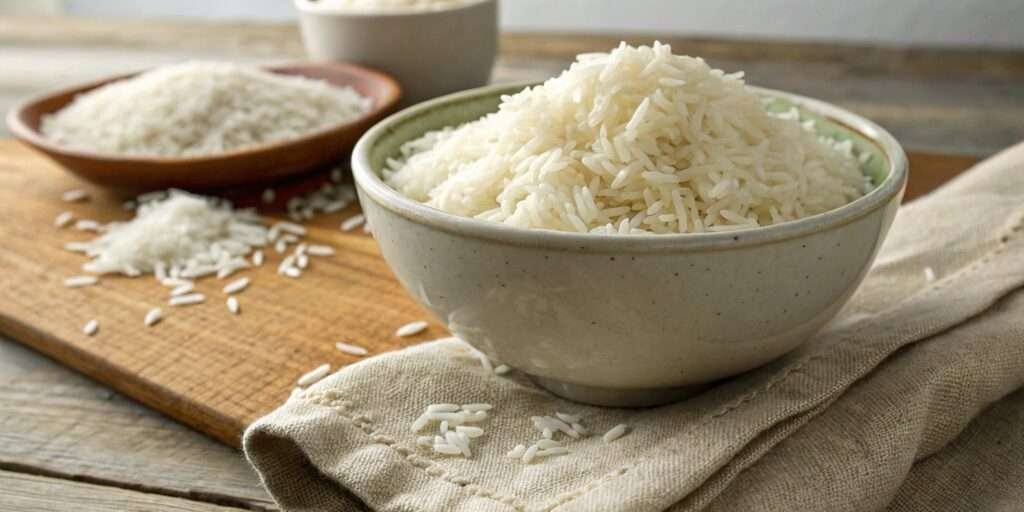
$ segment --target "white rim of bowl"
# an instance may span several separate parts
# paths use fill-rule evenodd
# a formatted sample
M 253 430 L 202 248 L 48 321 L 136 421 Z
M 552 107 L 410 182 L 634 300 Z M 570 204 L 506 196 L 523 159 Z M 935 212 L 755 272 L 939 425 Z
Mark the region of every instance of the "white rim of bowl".
M 412 106 L 390 116 L 377 124 L 362 136 L 353 150 L 352 171 L 357 187 L 361 193 L 381 206 L 411 221 L 463 236 L 486 239 L 511 245 L 548 248 L 593 253 L 615 252 L 642 253 L 661 251 L 699 251 L 767 244 L 818 233 L 855 221 L 885 206 L 893 199 L 901 196 L 908 178 L 908 161 L 903 148 L 889 132 L 872 121 L 827 102 L 799 95 L 766 88 L 750 86 L 756 92 L 789 101 L 860 135 L 878 147 L 888 162 L 888 171 L 884 180 L 865 195 L 843 206 L 823 213 L 784 223 L 743 230 L 705 233 L 620 235 L 616 234 L 587 234 L 541 229 L 521 228 L 449 213 L 412 200 L 387 185 L 369 164 L 370 152 L 380 138 L 399 125 L 449 104 L 460 103 L 482 97 L 514 93 L 537 82 L 485 86 L 447 95 Z
M 455 12 L 475 7 L 481 4 L 489 3 L 494 4 L 498 0 L 468 0 L 457 6 L 441 8 L 387 9 L 367 9 L 361 10 L 355 9 L 351 10 L 326 8 L 311 8 L 303 4 L 315 3 L 308 0 L 293 0 L 293 6 L 300 12 L 305 14 L 346 17 L 391 17 L 420 16 Z

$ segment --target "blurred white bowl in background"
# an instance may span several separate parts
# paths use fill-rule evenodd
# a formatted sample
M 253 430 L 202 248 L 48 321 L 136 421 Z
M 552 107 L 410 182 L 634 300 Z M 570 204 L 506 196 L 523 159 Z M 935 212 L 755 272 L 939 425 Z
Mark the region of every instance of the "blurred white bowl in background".
M 383 71 L 397 79 L 403 89 L 403 104 L 407 105 L 453 92 L 485 85 L 489 82 L 497 51 L 498 23 L 497 0 L 476 0 L 451 8 L 438 9 L 338 10 L 311 0 L 295 0 L 304 45 L 311 58 L 356 63 Z

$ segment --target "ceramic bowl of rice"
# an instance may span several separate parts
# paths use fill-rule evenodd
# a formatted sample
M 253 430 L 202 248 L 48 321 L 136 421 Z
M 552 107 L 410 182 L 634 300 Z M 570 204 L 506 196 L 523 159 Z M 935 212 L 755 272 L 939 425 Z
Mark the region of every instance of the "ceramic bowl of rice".
M 712 69 L 703 60 L 673 54 L 665 44 L 648 47 L 621 46 L 610 53 L 581 55 L 568 71 L 539 85 L 494 86 L 454 94 L 404 110 L 374 127 L 357 143 L 352 162 L 361 201 L 373 233 L 396 276 L 413 296 L 458 335 L 493 359 L 521 371 L 552 392 L 578 401 L 604 405 L 650 405 L 678 399 L 712 382 L 757 367 L 799 346 L 827 323 L 850 298 L 870 266 L 897 211 L 907 179 L 907 159 L 897 140 L 873 122 L 822 101 L 746 85 L 741 76 Z

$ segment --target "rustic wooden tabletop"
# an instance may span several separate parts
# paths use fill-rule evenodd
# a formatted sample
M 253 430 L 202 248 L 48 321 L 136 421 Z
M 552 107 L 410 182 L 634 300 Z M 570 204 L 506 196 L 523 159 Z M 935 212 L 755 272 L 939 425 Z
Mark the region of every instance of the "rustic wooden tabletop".
M 9 340 L 0 338 L 0 510 L 78 511 L 162 510 L 215 511 L 276 509 L 239 452 L 183 427 Z M 937 180 L 1024 138 L 1024 53 L 942 49 L 907 49 L 783 43 L 697 40 L 666 37 L 676 51 L 703 56 L 719 68 L 746 70 L 749 82 L 806 94 L 837 103 L 874 119 L 892 131 L 908 149 L 964 155 L 942 161 Z M 303 56 L 296 29 L 289 25 L 206 24 L 183 22 L 22 18 L 0 18 L 0 111 L 6 111 L 17 99 L 46 89 L 116 73 L 193 58 L 262 62 L 299 61 Z M 609 49 L 620 37 L 505 34 L 495 81 L 542 79 L 560 70 L 579 52 Z M 653 36 L 627 38 L 632 42 L 650 42 Z M 926 177 L 919 181 L 922 191 L 932 186 Z

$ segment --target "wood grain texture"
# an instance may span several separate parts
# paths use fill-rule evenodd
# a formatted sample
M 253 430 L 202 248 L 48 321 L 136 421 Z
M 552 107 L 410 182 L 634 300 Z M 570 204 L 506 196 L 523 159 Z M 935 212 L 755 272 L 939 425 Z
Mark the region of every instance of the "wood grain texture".
M 411 339 L 396 338 L 393 331 L 405 322 L 428 317 L 395 282 L 370 236 L 337 231 L 339 218 L 356 213 L 354 209 L 312 223 L 311 239 L 337 247 L 340 253 L 330 258 L 314 258 L 311 271 L 298 281 L 274 274 L 279 256 L 270 251 L 267 265 L 247 272 L 255 283 L 239 296 L 244 313 L 234 317 L 224 308 L 221 279 L 201 280 L 197 289 L 209 296 L 206 304 L 182 308 L 166 307 L 167 290 L 151 279 L 104 278 L 99 286 L 68 290 L 61 284 L 64 277 L 77 274 L 84 258 L 61 249 L 64 242 L 87 238 L 92 235 L 52 227 L 52 219 L 63 209 L 72 209 L 78 217 L 108 221 L 125 218 L 119 199 L 94 188 L 91 202 L 72 205 L 59 201 L 60 192 L 80 185 L 54 165 L 15 142 L 2 141 L 0 149 L 0 233 L 8 243 L 0 252 L 0 285 L 10 299 L 0 305 L 0 331 L 172 417 L 236 447 L 244 426 L 279 405 L 288 395 L 299 375 L 326 361 L 336 368 L 360 359 L 334 350 L 333 342 L 344 339 L 368 347 L 373 354 L 395 349 L 445 333 L 435 321 L 427 333 Z M 944 162 L 942 156 L 914 155 L 912 176 L 929 176 L 925 163 Z M 155 327 L 145 328 L 141 322 L 148 308 L 162 306 L 167 317 Z M 82 335 L 81 326 L 93 317 L 101 321 L 100 333 L 93 337 Z M 954 160 L 927 185 L 942 180 L 971 159 Z
M 243 510 L 183 499 L 89 484 L 28 474 L 0 470 L 0 510 L 8 511 L 27 512 L 62 510 L 72 510 L 78 512 L 236 512 Z
M 113 484 L 119 487 L 254 510 L 270 510 L 276 508 L 253 471 L 239 452 L 137 403 L 25 347 L 0 337 L 0 469 L 29 470 L 49 476 L 94 483 Z
M 393 279 L 372 238 L 360 233 L 342 233 L 336 228 L 341 215 L 327 216 L 311 226 L 311 240 L 339 248 L 339 256 L 312 259 L 311 270 L 301 279 L 291 279 L 274 273 L 280 256 L 271 251 L 264 267 L 247 272 L 255 283 L 239 296 L 243 312 L 238 316 L 229 315 L 220 289 L 226 281 L 206 279 L 196 289 L 208 295 L 207 304 L 176 309 L 166 306 L 167 290 L 151 279 L 106 278 L 97 286 L 75 289 L 63 288 L 62 278 L 79 273 L 83 258 L 60 248 L 66 241 L 88 239 L 90 234 L 52 227 L 53 216 L 68 208 L 78 216 L 107 222 L 126 218 L 119 199 L 75 181 L 47 161 L 11 141 L 0 142 L 0 235 L 8 243 L 0 253 L 0 285 L 8 298 L 0 306 L 0 331 L 156 409 L 236 447 L 244 427 L 285 400 L 299 375 L 324 362 L 336 367 L 359 360 L 334 349 L 334 341 L 345 340 L 366 346 L 373 354 L 395 349 L 445 333 L 435 322 L 427 332 L 412 339 L 395 338 L 394 329 L 410 321 L 428 318 Z M 92 202 L 70 205 L 59 200 L 62 191 L 79 185 L 93 192 Z M 143 327 L 142 319 L 149 307 L 163 306 L 166 318 L 154 328 Z M 80 328 L 92 318 L 100 319 L 100 332 L 94 337 L 83 336 Z

